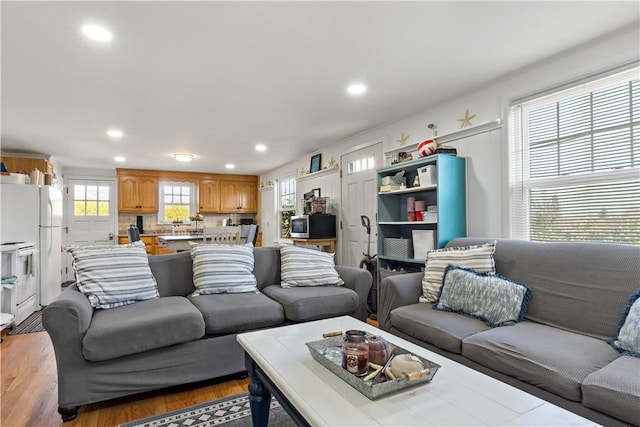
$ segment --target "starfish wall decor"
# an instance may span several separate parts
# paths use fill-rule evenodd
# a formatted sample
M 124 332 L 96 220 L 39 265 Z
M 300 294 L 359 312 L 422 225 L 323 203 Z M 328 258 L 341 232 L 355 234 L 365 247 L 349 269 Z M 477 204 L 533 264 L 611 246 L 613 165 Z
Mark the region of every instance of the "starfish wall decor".
M 456 120 L 462 123 L 461 124 L 460 129 L 471 126 L 471 119 L 475 118 L 477 114 L 474 114 L 470 116 L 469 114 L 469 110 L 467 107 L 465 114 L 466 115 L 462 118 Z
M 407 140 L 410 136 L 411 135 L 406 135 L 405 137 L 404 131 L 401 135 L 400 139 L 396 141 L 398 142 L 400 146 L 405 146 Z

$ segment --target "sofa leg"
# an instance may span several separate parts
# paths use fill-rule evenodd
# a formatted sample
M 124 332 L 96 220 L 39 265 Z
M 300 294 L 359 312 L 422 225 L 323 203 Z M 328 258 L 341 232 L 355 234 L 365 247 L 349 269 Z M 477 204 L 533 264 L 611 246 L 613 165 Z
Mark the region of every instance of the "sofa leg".
M 59 406 L 58 411 L 62 418 L 63 422 L 66 422 L 74 420 L 77 417 L 80 406 L 73 406 L 71 407 L 60 407 Z

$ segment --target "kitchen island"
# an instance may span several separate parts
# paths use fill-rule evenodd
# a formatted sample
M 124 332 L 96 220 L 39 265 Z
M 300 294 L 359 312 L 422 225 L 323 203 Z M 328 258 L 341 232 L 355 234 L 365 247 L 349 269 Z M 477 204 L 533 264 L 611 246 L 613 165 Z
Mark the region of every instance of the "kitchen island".
M 191 248 L 189 242 L 201 242 L 204 237 L 202 233 L 193 233 L 195 234 L 183 235 L 161 235 L 157 236 L 159 245 L 166 249 L 178 252 L 188 250 Z

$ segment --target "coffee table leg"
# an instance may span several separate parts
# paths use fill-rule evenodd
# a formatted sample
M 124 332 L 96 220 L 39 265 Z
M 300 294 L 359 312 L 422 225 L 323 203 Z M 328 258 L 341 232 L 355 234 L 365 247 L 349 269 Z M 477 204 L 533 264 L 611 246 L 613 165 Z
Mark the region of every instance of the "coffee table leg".
M 247 353 L 245 356 L 245 365 L 251 380 L 248 387 L 252 419 L 252 423 L 254 427 L 267 427 L 268 425 L 270 405 L 271 398 L 271 394 L 265 385 L 261 382 L 256 373 L 256 364 Z

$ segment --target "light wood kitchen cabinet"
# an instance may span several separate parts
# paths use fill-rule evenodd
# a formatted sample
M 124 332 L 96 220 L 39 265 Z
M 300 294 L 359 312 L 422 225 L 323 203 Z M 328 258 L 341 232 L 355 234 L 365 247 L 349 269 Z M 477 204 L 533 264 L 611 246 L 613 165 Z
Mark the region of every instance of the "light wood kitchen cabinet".
M 221 203 L 221 211 L 225 213 L 257 213 L 257 186 L 255 182 L 249 181 L 245 182 L 241 181 L 221 181 L 220 185 Z
M 141 241 L 145 244 L 145 248 L 147 255 L 155 255 L 156 253 L 157 237 L 151 236 L 141 236 Z M 128 237 L 118 236 L 118 244 L 129 244 Z
M 130 212 L 141 213 L 145 212 L 154 213 L 158 211 L 158 180 L 156 177 L 148 176 L 118 175 L 118 208 L 119 212 Z
M 4 163 L 9 172 L 21 172 L 25 174 L 28 174 L 35 169 L 37 169 L 44 173 L 54 174 L 53 166 L 46 159 L 34 158 L 11 157 L 7 156 L 0 156 L 0 161 Z
M 218 180 L 202 179 L 199 183 L 199 212 L 204 213 L 221 213 L 221 205 L 220 201 L 221 197 L 220 190 L 220 181 Z

